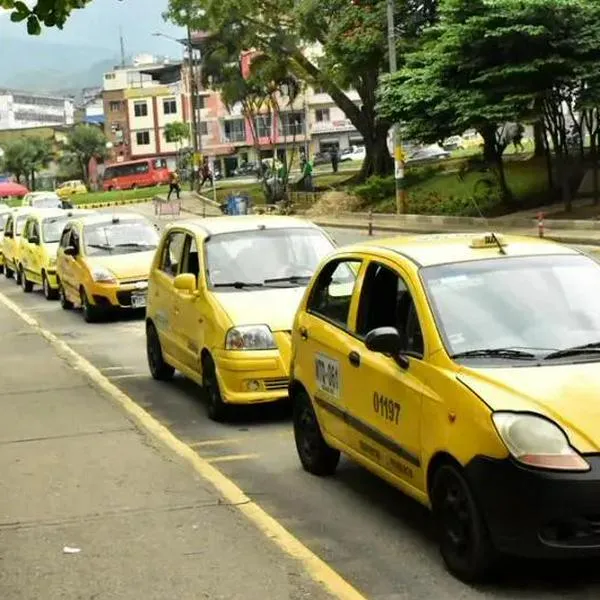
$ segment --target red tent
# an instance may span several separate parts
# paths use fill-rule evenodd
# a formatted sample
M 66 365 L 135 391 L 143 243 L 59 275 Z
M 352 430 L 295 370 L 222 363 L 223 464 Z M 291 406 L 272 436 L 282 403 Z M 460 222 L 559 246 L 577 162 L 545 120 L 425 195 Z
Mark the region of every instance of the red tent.
M 26 187 L 16 183 L 10 182 L 0 182 L 0 197 L 8 196 L 9 197 L 15 196 L 18 197 L 22 197 L 26 195 L 29 191 Z

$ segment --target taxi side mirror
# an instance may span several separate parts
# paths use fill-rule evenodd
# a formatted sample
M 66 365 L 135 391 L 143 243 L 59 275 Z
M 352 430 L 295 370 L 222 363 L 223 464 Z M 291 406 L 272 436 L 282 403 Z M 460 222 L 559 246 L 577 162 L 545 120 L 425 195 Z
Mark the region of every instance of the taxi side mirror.
M 184 273 L 175 277 L 173 285 L 177 290 L 184 291 L 191 293 L 195 292 L 197 288 L 196 278 L 193 274 L 189 273 Z
M 66 256 L 68 256 L 75 257 L 77 254 L 77 249 L 73 246 L 66 246 L 63 251 Z
M 365 338 L 365 345 L 368 350 L 393 357 L 396 361 L 403 369 L 407 369 L 409 365 L 408 359 L 401 354 L 403 350 L 401 337 L 397 329 L 393 327 L 381 327 L 373 330 L 368 333 Z
M 4 236 L 6 238 L 12 238 L 14 237 L 12 232 L 8 231 L 5 231 Z
M 28 239 L 28 242 L 35 245 L 39 245 L 40 243 L 40 241 L 39 236 L 35 235 L 31 235 Z

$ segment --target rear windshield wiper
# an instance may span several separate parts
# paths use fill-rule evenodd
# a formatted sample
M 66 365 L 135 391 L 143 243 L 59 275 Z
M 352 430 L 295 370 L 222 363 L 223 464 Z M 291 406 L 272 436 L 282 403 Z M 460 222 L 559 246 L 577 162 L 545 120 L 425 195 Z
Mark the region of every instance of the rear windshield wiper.
M 262 283 L 235 281 L 237 282 L 219 283 L 213 284 L 213 288 L 232 287 L 238 289 L 254 287 L 263 287 Z
M 497 358 L 506 359 L 529 360 L 533 360 L 537 356 L 532 353 L 521 350 L 508 348 L 490 348 L 488 349 L 477 349 L 458 353 L 451 355 L 451 359 L 470 358 Z
M 600 342 L 595 342 L 587 344 L 573 347 L 555 351 L 545 356 L 543 360 L 549 360 L 585 354 L 594 354 L 600 352 Z

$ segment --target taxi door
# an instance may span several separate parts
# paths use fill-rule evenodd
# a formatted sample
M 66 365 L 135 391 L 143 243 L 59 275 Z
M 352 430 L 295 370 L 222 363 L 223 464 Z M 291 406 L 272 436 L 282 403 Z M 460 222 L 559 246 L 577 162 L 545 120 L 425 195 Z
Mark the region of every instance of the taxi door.
M 27 241 L 26 247 L 28 251 L 29 271 L 29 279 L 38 284 L 42 284 L 42 279 L 41 275 L 42 269 L 42 258 L 44 251 L 42 247 L 41 232 L 41 228 L 39 220 L 36 219 L 32 221 L 30 235 L 37 241 L 34 243 L 30 243 L 27 238 Z
M 204 292 L 197 292 L 193 294 L 180 290 L 174 290 L 175 297 L 174 302 L 174 319 L 173 326 L 177 356 L 175 357 L 196 373 L 201 374 L 201 351 L 204 346 L 204 336 L 207 304 Z M 200 259 L 196 237 L 187 233 L 180 267 L 178 274 L 190 273 L 195 275 L 198 288 L 200 273 Z
M 25 225 L 19 241 L 20 250 L 19 248 L 20 261 L 24 271 L 28 278 L 30 280 L 30 275 L 32 259 L 32 245 L 29 241 L 31 234 L 32 236 L 34 219 L 30 217 L 27 221 Z
M 348 398 L 349 441 L 353 449 L 412 487 L 422 490 L 425 481 L 421 458 L 421 416 L 425 387 L 424 383 L 425 369 L 422 361 L 424 353 L 422 330 L 407 278 L 395 265 L 382 260 L 369 262 L 362 281 L 355 321 L 352 326 L 355 336 L 352 340 L 351 349 L 356 359 L 348 376 L 348 383 L 354 391 Z M 400 365 L 397 359 L 367 349 L 364 341 L 366 334 L 378 327 L 396 327 L 403 339 L 408 367 Z
M 356 302 L 355 287 L 361 272 L 361 258 L 347 257 L 328 263 L 319 274 L 310 293 L 305 311 L 299 311 L 294 329 L 295 345 L 294 369 L 307 385 L 318 419 L 326 433 L 345 444 L 347 436 L 346 414 L 355 383 L 350 376 L 352 369 L 352 337 L 348 327 Z
M 63 233 L 57 255 L 57 270 L 60 276 L 62 286 L 67 299 L 78 303 L 80 300 L 77 279 L 76 257 L 65 254 L 64 249 L 68 247 L 75 247 L 79 253 L 78 236 L 75 236 L 75 231 L 74 226 L 68 226 Z
M 181 355 L 176 346 L 176 291 L 174 287 L 174 280 L 179 271 L 186 234 L 183 230 L 173 230 L 168 235 L 161 248 L 158 266 L 154 268 L 150 279 L 148 293 L 149 315 L 158 331 L 163 352 L 179 360 Z
M 16 220 L 14 215 L 10 215 L 5 226 L 3 244 L 3 252 L 6 264 L 7 264 L 10 270 L 14 270 L 14 244 L 15 222 Z

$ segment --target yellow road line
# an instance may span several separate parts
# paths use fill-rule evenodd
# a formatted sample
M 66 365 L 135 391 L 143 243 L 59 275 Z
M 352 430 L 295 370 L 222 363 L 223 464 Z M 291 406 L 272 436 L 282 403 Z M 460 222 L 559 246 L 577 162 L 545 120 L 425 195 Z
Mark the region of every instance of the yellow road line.
M 235 455 L 229 455 L 216 457 L 206 458 L 206 462 L 211 463 L 232 462 L 230 461 L 246 460 L 258 458 L 261 456 L 258 454 L 239 454 Z
M 138 405 L 107 378 L 91 363 L 51 332 L 47 330 L 6 296 L 0 292 L 0 302 L 33 328 L 52 345 L 59 356 L 68 358 L 71 366 L 86 374 L 100 389 L 104 391 L 131 416 L 135 419 L 140 426 L 157 439 L 161 441 L 179 456 L 188 461 L 198 474 L 213 485 L 227 502 L 231 504 L 244 515 L 269 539 L 289 556 L 299 561 L 311 577 L 325 587 L 332 595 L 341 600 L 368 600 L 364 596 L 269 514 L 243 492 L 239 487 L 205 459 L 201 458 L 192 448 L 181 441 L 168 429 Z
M 273 432 L 266 432 L 261 435 L 249 435 L 245 437 L 218 438 L 216 439 L 202 440 L 195 442 L 190 442 L 189 445 L 192 448 L 198 448 L 223 445 L 232 444 L 237 444 L 267 439 L 272 435 L 276 437 L 291 438 L 293 433 L 291 429 L 290 430 Z

